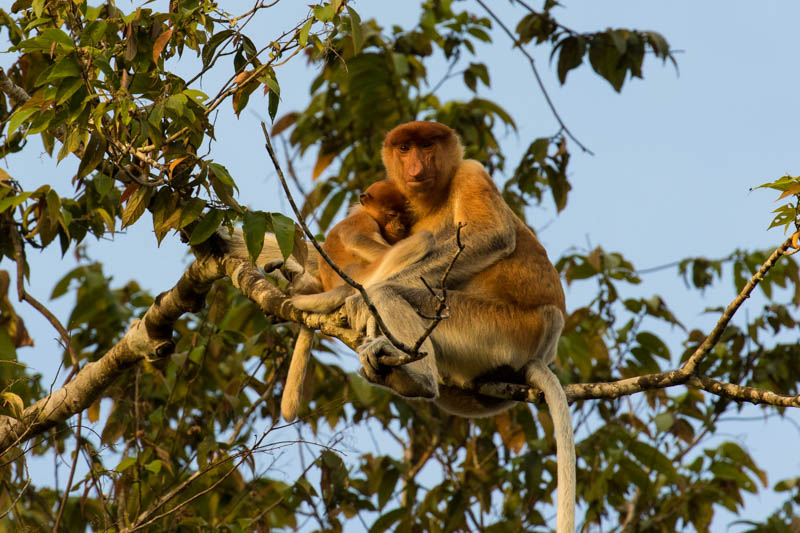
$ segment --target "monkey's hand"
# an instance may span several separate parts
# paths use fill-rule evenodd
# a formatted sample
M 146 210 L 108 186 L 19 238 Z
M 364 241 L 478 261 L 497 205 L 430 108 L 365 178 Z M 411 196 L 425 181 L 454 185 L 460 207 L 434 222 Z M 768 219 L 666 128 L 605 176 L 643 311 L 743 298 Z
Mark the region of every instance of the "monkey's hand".
M 381 336 L 366 338 L 363 343 L 359 346 L 358 353 L 362 367 L 359 372 L 366 380 L 379 386 L 387 388 L 404 397 L 412 398 L 435 399 L 438 395 L 438 389 L 436 381 L 428 374 L 418 372 L 408 366 L 392 367 L 381 364 L 380 359 L 384 356 L 400 356 L 401 352 L 385 337 Z

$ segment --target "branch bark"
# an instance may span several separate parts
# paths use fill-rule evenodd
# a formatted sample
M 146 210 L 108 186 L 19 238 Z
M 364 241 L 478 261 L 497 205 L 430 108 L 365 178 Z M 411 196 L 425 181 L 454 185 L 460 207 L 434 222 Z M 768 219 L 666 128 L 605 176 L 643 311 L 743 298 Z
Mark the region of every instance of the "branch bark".
M 19 419 L 6 416 L 0 417 L 0 456 L 11 447 L 37 436 L 74 415 L 88 408 L 118 376 L 146 358 L 161 359 L 173 353 L 172 328 L 174 323 L 185 311 L 195 311 L 201 309 L 205 302 L 205 297 L 213 282 L 221 276 L 215 260 L 196 261 L 188 268 L 174 287 L 158 296 L 143 318 L 135 320 L 120 341 L 97 361 L 87 363 L 76 375 L 73 380 L 26 408 Z

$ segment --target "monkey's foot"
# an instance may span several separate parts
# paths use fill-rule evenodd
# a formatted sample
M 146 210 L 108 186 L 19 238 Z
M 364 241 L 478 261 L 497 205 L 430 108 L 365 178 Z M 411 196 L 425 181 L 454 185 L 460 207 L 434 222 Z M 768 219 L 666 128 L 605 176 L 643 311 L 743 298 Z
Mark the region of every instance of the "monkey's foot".
M 282 259 L 273 259 L 275 260 L 266 261 L 260 266 L 264 272 L 269 273 L 283 266 L 284 262 Z
M 396 356 L 400 355 L 399 350 L 385 337 L 380 336 L 365 339 L 357 351 L 362 365 L 360 373 L 366 380 L 372 383 L 389 389 L 399 395 L 410 398 L 435 399 L 438 395 L 438 389 L 437 384 L 433 377 L 415 371 L 407 365 L 396 367 L 387 366 L 380 363 L 380 357 L 386 355 Z

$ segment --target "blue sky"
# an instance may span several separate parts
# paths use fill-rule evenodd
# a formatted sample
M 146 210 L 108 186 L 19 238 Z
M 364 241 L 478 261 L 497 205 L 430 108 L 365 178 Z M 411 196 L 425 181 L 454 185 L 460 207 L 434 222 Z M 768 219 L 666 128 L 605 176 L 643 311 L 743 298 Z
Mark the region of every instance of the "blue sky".
M 785 238 L 779 230 L 766 231 L 775 194 L 748 189 L 787 173 L 800 174 L 796 129 L 800 121 L 797 24 L 800 20 L 800 4 L 792 2 L 688 1 L 659 2 L 638 0 L 567 1 L 555 13 L 561 22 L 579 31 L 626 27 L 660 31 L 677 51 L 679 71 L 651 57 L 645 63 L 645 80 L 628 80 L 620 95 L 586 65 L 570 73 L 565 87 L 560 86 L 548 61 L 549 49 L 532 50 L 549 91 L 568 127 L 596 156 L 583 155 L 573 143 L 569 177 L 573 185 L 567 210 L 556 217 L 549 200 L 527 215 L 553 259 L 572 247 L 602 246 L 608 251 L 620 251 L 642 269 L 693 256 L 721 257 L 738 248 L 772 248 Z M 519 125 L 518 132 L 499 133 L 510 171 L 531 140 L 558 130 L 523 56 L 511 50 L 506 36 L 494 31 L 495 45 L 479 48 L 480 60 L 489 64 L 492 84 L 478 92 L 508 109 Z M 240 202 L 258 209 L 290 212 L 267 162 L 258 122 L 266 117 L 266 107 L 254 101 L 238 120 L 225 107 L 217 122 L 217 142 L 212 147 L 214 159 L 226 165 L 240 185 Z M 118 285 L 134 278 L 155 294 L 173 285 L 188 262 L 184 246 L 169 236 L 159 249 L 145 220 L 140 227 L 89 247 L 90 256 L 102 261 Z M 738 439 L 768 472 L 770 486 L 783 477 L 800 475 L 800 457 L 785 443 L 798 441 L 800 413 L 788 412 L 789 421 L 763 415 L 773 413 L 746 406 L 739 419 L 722 423 L 717 439 Z M 725 283 L 702 294 L 688 292 L 674 270 L 649 275 L 631 294 L 663 294 L 685 324 L 708 329 L 717 317 L 702 314 L 704 307 L 724 305 L 732 298 L 732 284 Z M 68 196 L 77 162 L 66 160 L 57 166 L 32 145 L 0 163 L 27 188 L 57 180 L 60 193 Z M 18 305 L 38 346 L 20 351 L 22 360 L 52 380 L 54 364 L 60 357 L 52 328 L 28 307 Z M 74 265 L 70 255 L 61 260 L 57 249 L 31 255 L 31 293 L 45 302 L 56 280 Z M 279 114 L 302 108 L 308 99 L 308 83 L 314 74 L 300 56 L 277 72 L 284 93 Z M 418 13 L 405 2 L 361 1 L 354 4 L 363 18 L 376 17 L 381 25 L 412 26 Z M 273 35 L 306 14 L 305 3 L 283 0 L 263 23 L 262 35 Z M 761 519 L 783 499 L 765 495 L 748 498 L 742 518 Z M 576 285 L 567 291 L 567 306 L 575 309 L 594 289 Z M 441 98 L 469 98 L 459 80 L 444 83 Z M 510 9 L 508 2 L 494 2 L 498 14 L 513 27 L 521 14 Z M 65 322 L 71 303 L 66 298 L 52 303 L 59 317 Z M 734 517 L 719 511 L 713 531 L 737 531 L 724 527 Z M 756 314 L 763 300 L 754 297 L 740 312 Z M 214 94 L 221 81 L 208 77 L 200 88 Z M 312 158 L 296 163 L 297 172 L 311 174 Z M 468 0 L 455 4 L 477 12 L 481 7 Z M 14 56 L 0 54 L 0 66 L 9 67 Z M 117 6 L 126 10 L 137 5 L 123 0 Z M 0 268 L 13 269 L 7 259 Z M 344 360 L 355 369 L 356 359 Z M 681 348 L 673 342 L 673 354 Z

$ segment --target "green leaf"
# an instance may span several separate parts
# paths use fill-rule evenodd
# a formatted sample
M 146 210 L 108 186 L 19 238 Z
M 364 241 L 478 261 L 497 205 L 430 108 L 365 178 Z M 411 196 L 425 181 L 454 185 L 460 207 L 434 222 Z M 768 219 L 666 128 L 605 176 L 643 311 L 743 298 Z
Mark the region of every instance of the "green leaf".
M 184 115 L 188 98 L 183 94 L 174 94 L 167 99 L 165 103 L 166 108 L 172 111 L 176 114 L 181 117 Z
M 42 16 L 45 0 L 33 0 L 32 4 L 31 5 L 34 11 L 35 17 L 39 18 Z
M 205 103 L 209 98 L 207 94 L 202 91 L 194 89 L 186 89 L 181 92 L 185 95 L 195 103 L 204 109 L 206 109 Z
M 369 531 L 369 533 L 381 533 L 387 530 L 397 522 L 401 520 L 408 512 L 407 508 L 400 507 L 382 515 L 375 521 Z
M 659 432 L 667 431 L 673 426 L 674 422 L 674 416 L 670 413 L 666 412 L 660 414 L 656 416 L 654 420 L 657 428 Z
M 96 213 L 102 220 L 109 232 L 113 235 L 115 231 L 115 220 L 105 209 L 101 208 L 97 208 L 91 212 Z
M 122 227 L 126 227 L 134 223 L 142 215 L 148 204 L 153 192 L 153 189 L 149 187 L 139 187 L 133 194 L 128 201 L 125 208 L 122 213 L 121 217 L 122 223 Z
M 77 172 L 76 179 L 80 179 L 86 176 L 96 168 L 104 158 L 107 145 L 105 137 L 96 131 L 91 134 L 90 139 L 86 147 Z
M 56 103 L 60 105 L 69 100 L 83 85 L 83 80 L 79 77 L 72 78 L 67 78 L 59 84 L 56 95 Z
M 559 80 L 562 85 L 565 83 L 568 72 L 576 68 L 582 63 L 586 48 L 585 40 L 581 37 L 569 37 L 559 42 L 560 50 L 557 68 L 558 76 Z
M 264 237 L 267 230 L 268 219 L 266 213 L 262 211 L 247 211 L 244 215 L 243 225 L 242 227 L 246 244 L 251 260 L 255 262 L 263 247 Z
M 643 442 L 637 440 L 632 442 L 628 445 L 628 449 L 644 467 L 652 468 L 665 476 L 669 481 L 673 481 L 677 479 L 678 475 L 676 470 L 670 459 L 668 458 L 657 449 Z
M 93 177 L 92 182 L 97 193 L 102 199 L 110 191 L 114 183 L 113 178 L 103 174 L 98 173 Z
M 22 192 L 15 195 L 8 196 L 0 200 L 0 214 L 10 208 L 15 208 L 30 197 L 32 193 L 30 192 Z
M 190 198 L 189 200 L 185 201 L 181 207 L 181 213 L 179 218 L 178 227 L 179 229 L 184 227 L 198 218 L 206 206 L 206 201 L 199 198 Z
M 637 334 L 636 339 L 639 344 L 654 355 L 668 361 L 670 360 L 670 353 L 668 348 L 664 342 L 659 337 L 649 332 L 644 331 Z
M 316 19 L 323 23 L 328 22 L 332 20 L 335 14 L 333 6 L 329 5 L 323 6 L 315 6 L 313 10 L 314 15 Z
M 124 457 L 120 462 L 115 469 L 116 472 L 123 472 L 132 466 L 136 464 L 136 458 L 132 457 Z
M 157 474 L 159 473 L 161 469 L 163 464 L 162 461 L 158 460 L 154 460 L 146 465 L 145 464 L 145 469 L 153 473 L 153 474 Z
M 278 94 L 270 90 L 268 97 L 268 112 L 272 121 L 274 121 L 276 115 L 278 110 L 279 101 L 280 99 Z
M 219 226 L 223 219 L 224 213 L 220 210 L 212 208 L 199 222 L 191 234 L 189 245 L 194 246 L 203 242 L 211 236 Z
M 69 77 L 78 77 L 82 74 L 79 66 L 73 58 L 68 56 L 56 63 L 51 70 L 50 69 L 46 82 Z
M 10 135 L 16 131 L 19 126 L 34 114 L 39 111 L 39 107 L 30 107 L 26 108 L 21 108 L 14 112 L 9 119 L 8 124 L 7 135 Z
M 233 36 L 235 32 L 232 30 L 223 30 L 213 35 L 209 40 L 206 46 L 203 47 L 202 54 L 202 59 L 204 67 L 209 65 L 217 49 L 224 41 Z
M 239 212 L 243 210 L 233 196 L 234 188 L 222 182 L 216 175 L 211 175 L 210 181 L 213 188 L 219 199 L 226 205 Z
M 473 26 L 466 31 L 471 35 L 484 42 L 489 43 L 491 42 L 491 38 L 487 32 L 480 28 Z
M 309 19 L 303 26 L 300 31 L 298 36 L 298 40 L 301 47 L 305 47 L 307 45 L 309 33 L 314 21 L 313 19 Z
M 346 7 L 350 21 L 351 31 L 351 35 L 353 42 L 355 55 L 359 53 L 363 45 L 363 40 L 364 40 L 360 17 L 357 12 L 348 5 Z
M 274 232 L 280 249 L 283 256 L 284 260 L 290 256 L 293 250 L 294 244 L 294 224 L 293 220 L 280 213 L 271 213 L 271 219 Z
M 236 185 L 233 179 L 227 170 L 224 166 L 213 162 L 209 162 L 208 166 L 211 171 L 223 184 L 236 188 Z

